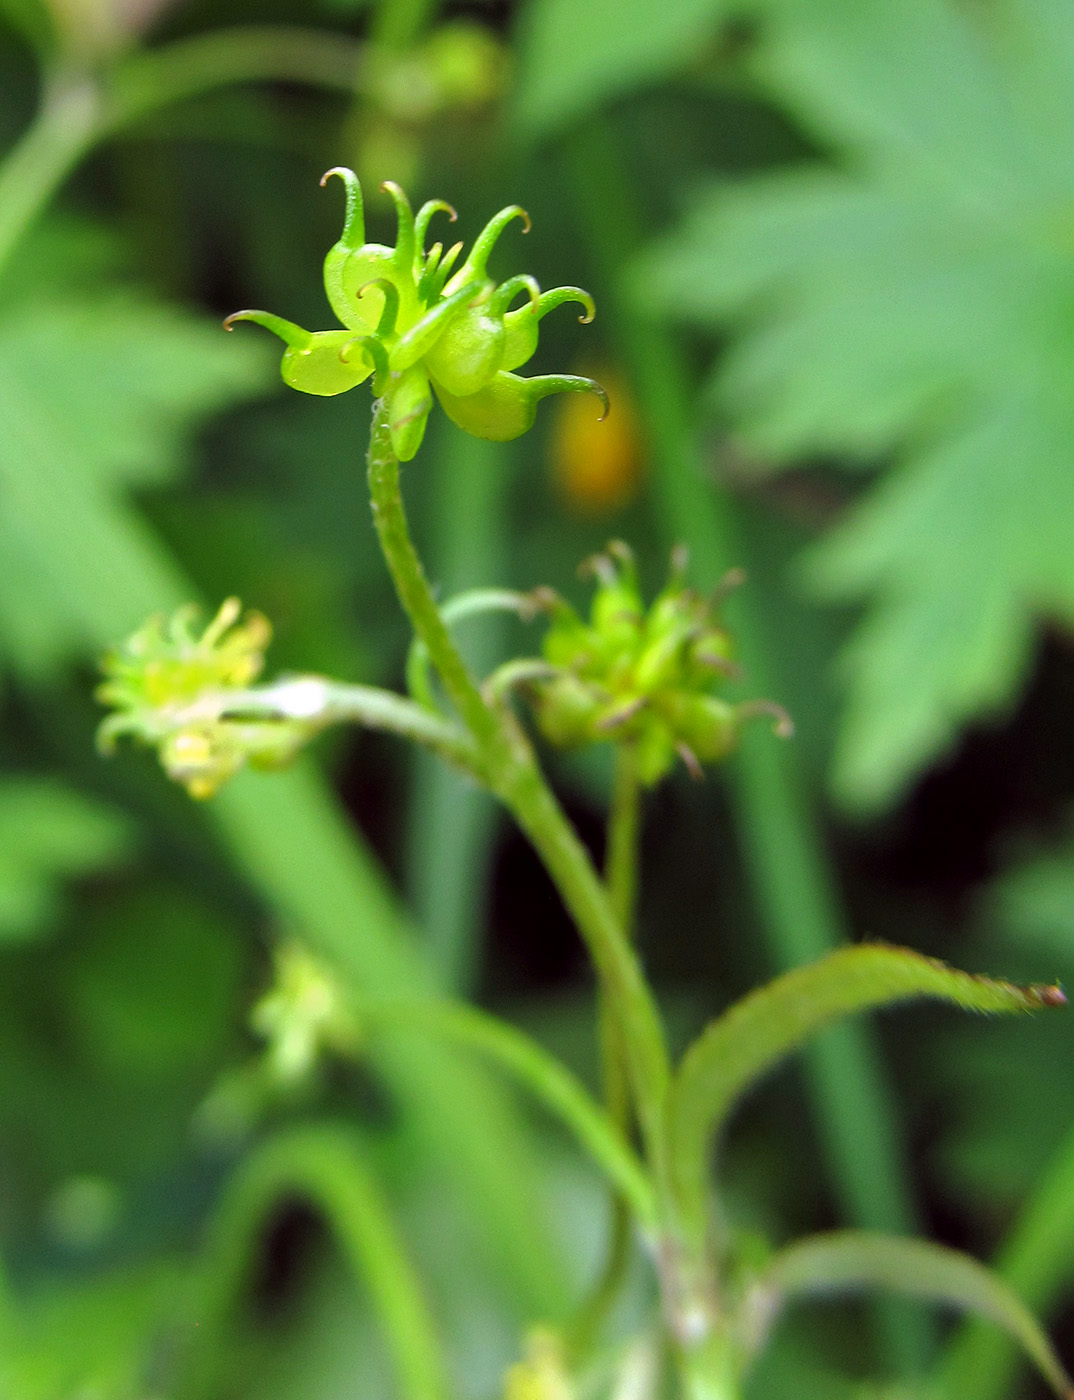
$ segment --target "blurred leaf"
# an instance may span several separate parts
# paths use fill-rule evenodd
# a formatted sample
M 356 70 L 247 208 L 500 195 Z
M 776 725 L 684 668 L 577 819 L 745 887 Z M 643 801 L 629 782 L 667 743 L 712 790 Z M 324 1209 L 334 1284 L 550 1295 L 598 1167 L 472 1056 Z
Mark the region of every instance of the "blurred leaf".
M 1074 119 L 1074 51 L 1066 9 L 1052 0 L 991 5 L 986 12 L 938 0 L 766 2 L 771 18 L 754 60 L 761 83 L 821 142 L 839 153 L 843 168 L 797 168 L 703 195 L 681 229 L 646 262 L 645 276 L 666 303 L 701 323 L 736 326 L 736 337 L 715 381 L 716 400 L 754 451 L 777 463 L 831 451 L 867 461 L 895 451 L 898 467 L 813 551 L 811 579 L 832 598 L 871 600 L 871 609 L 844 657 L 850 697 L 836 757 L 835 784 L 844 801 L 863 807 L 884 804 L 953 739 L 964 721 L 1008 703 L 1027 668 L 1035 621 L 1043 615 L 1074 619 L 1074 474 L 1071 470 L 1074 274 L 1068 225 L 1074 182 L 1054 136 Z
M 88 937 L 67 951 L 62 976 L 73 1023 L 83 1055 L 110 1075 L 152 1085 L 159 1094 L 167 1084 L 202 1074 L 226 1046 L 242 999 L 242 957 L 233 925 L 206 903 L 181 887 L 155 885 L 110 899 L 93 911 Z
M 62 881 L 92 872 L 123 857 L 130 850 L 130 832 L 126 823 L 115 810 L 85 797 L 60 784 L 41 779 L 10 779 L 0 782 L 0 942 L 25 939 L 55 917 L 62 906 Z
M 0 20 L 14 28 L 36 49 L 43 52 L 51 47 L 54 39 L 53 26 L 45 7 L 36 0 L 0 0 Z
M 715 38 L 718 20 L 728 12 L 725 0 L 680 0 L 670 5 L 647 0 L 535 0 L 526 8 L 521 40 L 518 116 L 525 133 L 539 138 L 587 114 L 608 100 L 653 84 L 693 61 L 708 40 Z
M 82 1285 L 45 1293 L 26 1306 L 15 1332 L 13 1355 L 0 1358 L 0 1390 L 11 1400 L 69 1400 L 75 1396 L 104 1400 L 139 1400 L 149 1392 L 155 1378 L 159 1385 L 165 1377 L 153 1375 L 154 1343 L 160 1343 L 181 1299 L 181 1275 L 173 1266 L 158 1264 L 119 1274 L 95 1277 Z
M 806 1237 L 775 1256 L 760 1285 L 772 1292 L 777 1307 L 785 1298 L 829 1296 L 882 1288 L 980 1314 L 1005 1330 L 1017 1341 L 1055 1391 L 1064 1398 L 1071 1394 L 1071 1383 L 1041 1326 L 1009 1286 L 997 1275 L 969 1255 L 926 1241 L 860 1231 L 843 1231 Z
M 1060 959 L 1064 966 L 1074 966 L 1074 833 L 1070 833 L 1060 843 L 1017 864 L 995 883 L 989 897 L 989 910 L 1004 932 L 1019 943 Z
M 14 667 L 36 679 L 71 653 L 99 647 L 128 631 L 152 605 L 172 601 L 181 588 L 148 531 L 121 506 L 128 488 L 160 484 L 175 474 L 190 427 L 200 418 L 262 387 L 264 360 L 258 346 L 233 342 L 193 317 L 143 298 L 111 295 L 23 305 L 0 321 L 0 484 L 6 503 L 0 519 L 0 555 L 14 562 L 14 585 L 0 590 L 0 644 Z

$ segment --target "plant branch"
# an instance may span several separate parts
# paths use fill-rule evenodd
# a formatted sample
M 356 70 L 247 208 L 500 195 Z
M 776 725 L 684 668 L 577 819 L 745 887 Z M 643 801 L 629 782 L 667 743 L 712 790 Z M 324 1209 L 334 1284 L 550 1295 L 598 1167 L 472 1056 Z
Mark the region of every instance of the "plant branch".
M 314 1125 L 292 1129 L 272 1138 L 249 1157 L 229 1184 L 215 1218 L 208 1243 L 198 1314 L 198 1361 L 181 1394 L 199 1397 L 211 1391 L 220 1334 L 246 1283 L 262 1226 L 273 1208 L 285 1197 L 299 1195 L 323 1216 L 357 1280 L 367 1286 L 385 1333 L 403 1394 L 410 1400 L 446 1400 L 450 1393 L 440 1341 L 417 1278 L 377 1182 L 366 1167 L 360 1137 L 341 1125 Z
M 551 1053 L 512 1025 L 466 1003 L 427 999 L 361 1002 L 357 1009 L 365 1025 L 397 1024 L 429 1032 L 470 1047 L 508 1071 L 565 1124 L 629 1202 L 641 1226 L 652 1233 L 658 1222 L 653 1188 L 641 1163 L 611 1120 L 580 1083 Z
M 385 404 L 375 403 L 368 459 L 368 473 L 375 526 L 399 598 L 443 683 L 446 692 L 477 743 L 482 780 L 505 803 L 541 857 L 587 945 L 600 978 L 615 1007 L 630 1060 L 631 1082 L 646 1145 L 659 1176 L 664 1177 L 663 1113 L 669 1075 L 663 1029 L 653 997 L 589 857 L 540 772 L 531 747 L 506 708 L 493 708 L 483 697 L 457 649 L 434 598 L 410 536 L 399 484 L 399 463 L 392 448 Z
M 299 83 L 353 95 L 359 86 L 363 48 L 352 40 L 310 28 L 282 26 L 235 26 L 176 41 L 163 47 L 134 53 L 118 63 L 103 85 L 109 99 L 102 130 L 109 135 L 164 107 L 222 87 L 259 81 Z
M 240 690 L 209 692 L 174 715 L 176 723 L 249 718 L 302 722 L 318 728 L 337 723 L 354 723 L 370 729 L 395 734 L 431 750 L 474 777 L 477 754 L 467 734 L 457 725 L 425 707 L 385 689 L 338 682 L 314 675 L 286 676 L 266 685 Z

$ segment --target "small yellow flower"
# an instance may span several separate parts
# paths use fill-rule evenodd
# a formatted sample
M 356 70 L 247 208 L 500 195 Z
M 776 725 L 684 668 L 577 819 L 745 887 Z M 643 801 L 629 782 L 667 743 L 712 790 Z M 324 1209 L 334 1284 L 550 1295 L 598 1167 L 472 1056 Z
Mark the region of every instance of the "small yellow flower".
M 230 597 L 200 634 L 196 628 L 197 608 L 189 605 L 169 616 L 154 616 L 122 644 L 109 651 L 101 664 L 105 677 L 96 697 L 114 710 L 97 731 L 100 750 L 110 754 L 118 737 L 127 734 L 156 747 L 164 770 L 198 800 L 212 796 L 220 785 L 249 762 L 255 767 L 270 768 L 286 763 L 311 736 L 313 727 L 300 721 L 233 717 L 223 713 L 228 695 L 240 693 L 260 675 L 272 627 L 262 615 L 252 611 L 240 622 L 240 601 Z

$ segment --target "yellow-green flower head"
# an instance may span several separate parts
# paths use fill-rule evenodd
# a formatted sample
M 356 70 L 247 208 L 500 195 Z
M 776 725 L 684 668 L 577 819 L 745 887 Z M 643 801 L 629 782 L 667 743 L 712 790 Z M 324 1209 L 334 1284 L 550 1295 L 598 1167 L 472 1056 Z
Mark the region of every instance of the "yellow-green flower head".
M 310 332 L 273 314 L 255 310 L 238 311 L 224 322 L 229 330 L 237 320 L 251 320 L 275 332 L 286 344 L 281 370 L 285 383 L 304 392 L 324 396 L 340 394 L 372 377 L 374 392 L 387 398 L 392 445 L 400 460 L 409 461 L 419 449 L 435 393 L 451 421 L 477 437 L 507 442 L 533 425 L 538 401 L 552 394 L 577 390 L 597 394 L 607 411 L 607 396 L 595 381 L 570 375 L 519 376 L 513 372 L 529 360 L 537 348 L 540 319 L 555 307 L 572 300 L 584 307 L 583 322 L 594 317 L 592 298 L 578 287 L 562 287 L 542 293 L 534 278 L 523 274 L 498 285 L 487 273 L 488 258 L 504 229 L 517 218 L 530 223 L 520 206 L 507 206 L 490 220 L 459 267 L 462 243 L 445 250 L 439 242 L 424 248 L 431 217 L 442 211 L 455 221 L 455 211 L 443 200 L 427 201 L 415 216 L 401 187 L 389 181 L 382 186 L 395 203 L 398 225 L 395 248 L 365 242 L 363 197 L 357 176 L 350 169 L 335 167 L 322 178 L 338 175 L 347 189 L 344 233 L 325 258 L 324 279 L 328 300 L 344 329 Z
M 359 1048 L 360 1038 L 357 1018 L 329 968 L 296 942 L 284 942 L 274 952 L 275 979 L 273 987 L 254 1007 L 250 1021 L 252 1029 L 266 1040 L 269 1066 L 276 1078 L 284 1082 L 294 1082 L 309 1076 L 324 1052 L 353 1056 Z
M 731 638 L 717 616 L 717 600 L 706 599 L 684 585 L 684 555 L 675 553 L 668 583 L 647 610 L 643 604 L 631 552 L 622 542 L 613 542 L 606 553 L 588 562 L 598 581 L 588 622 L 582 619 L 566 601 L 552 593 L 544 598 L 553 617 L 542 647 L 551 673 L 531 683 L 539 726 L 551 743 L 566 747 L 601 741 L 633 745 L 641 781 L 650 786 L 666 774 L 678 756 L 696 774 L 702 764 L 721 760 L 734 749 L 743 720 L 756 713 L 774 714 L 779 734 L 792 733 L 791 722 L 781 708 L 763 700 L 733 704 L 715 693 L 734 671 Z
M 98 743 L 104 752 L 112 752 L 117 737 L 127 734 L 156 747 L 164 770 L 197 798 L 208 798 L 248 761 L 255 767 L 275 767 L 286 762 L 311 735 L 310 727 L 299 722 L 226 717 L 222 714 L 228 695 L 243 691 L 260 675 L 272 627 L 262 615 L 252 611 L 240 622 L 241 604 L 234 597 L 225 601 L 212 621 L 199 633 L 196 624 L 198 608 L 188 605 L 169 616 L 155 615 L 123 643 L 109 651 L 101 664 L 105 677 L 96 696 L 115 711 L 99 726 Z

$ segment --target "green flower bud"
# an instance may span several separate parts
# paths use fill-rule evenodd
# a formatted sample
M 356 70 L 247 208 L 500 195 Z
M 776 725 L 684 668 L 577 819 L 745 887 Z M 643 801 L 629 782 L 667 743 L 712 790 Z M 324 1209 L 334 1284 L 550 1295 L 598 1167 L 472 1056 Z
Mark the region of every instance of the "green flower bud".
M 487 263 L 499 237 L 514 219 L 529 220 L 518 205 L 503 209 L 485 226 L 462 265 L 454 269 L 463 245 L 444 250 L 438 242 L 426 251 L 425 240 L 431 218 L 438 213 L 456 214 L 444 201 L 428 201 L 415 216 L 402 189 L 388 181 L 382 187 L 395 203 L 398 227 L 395 247 L 366 243 L 361 185 L 352 171 L 338 166 L 326 174 L 342 179 L 347 197 L 343 232 L 324 260 L 324 283 L 328 301 L 344 329 L 313 333 L 270 313 L 253 310 L 237 312 L 224 322 L 229 330 L 240 320 L 254 321 L 278 335 L 286 344 L 281 370 L 285 383 L 303 392 L 324 396 L 340 394 L 373 376 L 374 392 L 387 400 L 393 447 L 404 462 L 417 453 L 432 403 L 431 387 L 452 421 L 475 436 L 498 441 L 512 440 L 532 427 L 539 401 L 552 394 L 575 391 L 594 392 L 608 409 L 605 392 L 591 380 L 558 374 L 525 379 L 511 372 L 529 360 L 537 348 L 539 321 L 553 308 L 573 299 L 584 306 L 586 321 L 593 319 L 593 300 L 579 288 L 559 288 L 542 294 L 535 280 L 523 274 L 498 286 L 488 275 Z M 527 302 L 511 311 L 511 304 L 524 292 Z
M 550 743 L 557 747 L 571 748 L 580 746 L 590 741 L 601 717 L 602 705 L 590 686 L 569 672 L 565 672 L 540 685 L 535 712 L 541 731 Z
M 632 745 L 639 778 L 646 786 L 657 782 L 680 757 L 692 773 L 699 774 L 701 764 L 720 761 L 733 751 L 742 723 L 752 715 L 766 712 L 777 717 L 779 734 L 790 733 L 790 722 L 780 707 L 761 701 L 733 704 L 714 693 L 730 675 L 730 637 L 714 616 L 714 602 L 704 600 L 684 585 L 681 560 L 674 559 L 669 583 L 647 611 L 642 600 L 630 550 L 616 541 L 588 564 L 598 582 L 588 623 L 554 594 L 543 599 L 552 617 L 542 648 L 552 674 L 534 678 L 529 685 L 538 723 L 548 741 L 565 747 L 600 741 Z

